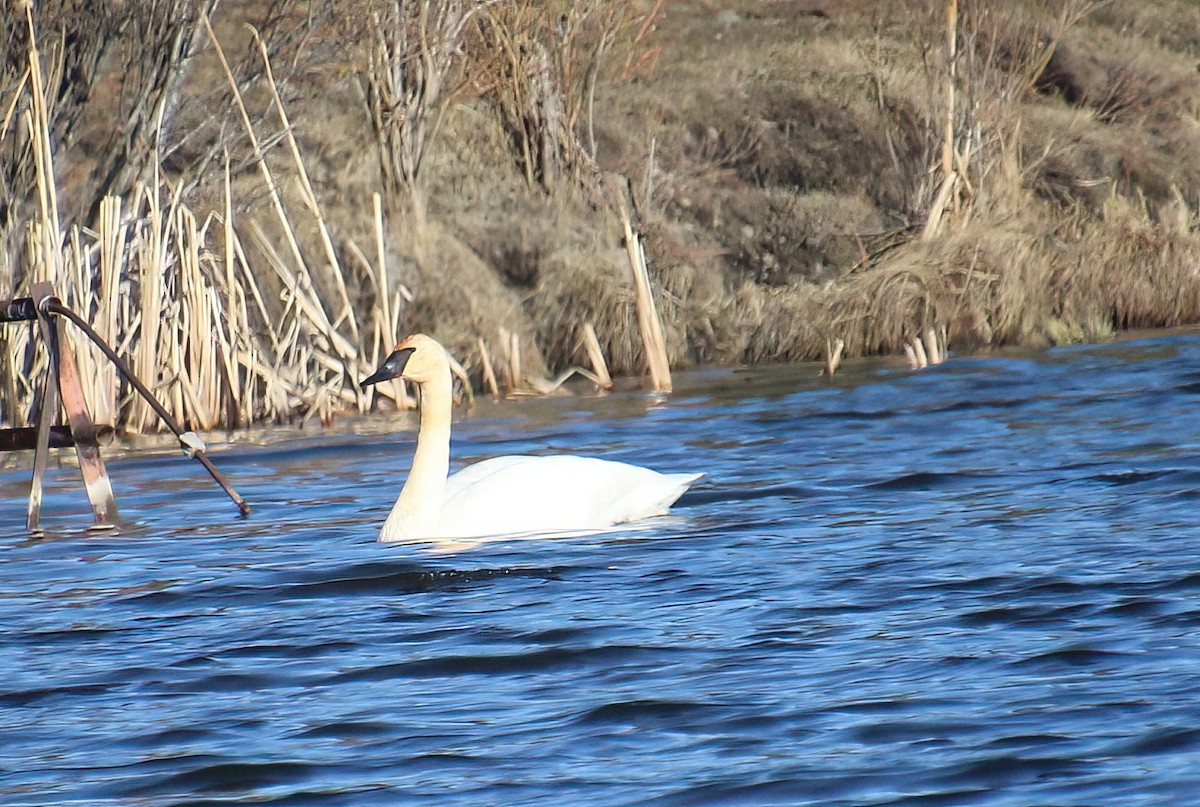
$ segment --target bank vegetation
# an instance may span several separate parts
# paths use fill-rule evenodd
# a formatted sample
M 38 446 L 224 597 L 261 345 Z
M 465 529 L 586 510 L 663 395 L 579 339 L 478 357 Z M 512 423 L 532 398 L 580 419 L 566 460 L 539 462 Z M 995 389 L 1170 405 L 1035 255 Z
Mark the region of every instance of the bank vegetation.
M 718 2 L 710 0 L 110 0 L 96 3 L 4 1 L 0 44 L 0 297 L 17 297 L 44 280 L 122 354 L 184 424 L 204 429 L 319 417 L 408 403 L 398 384 L 363 393 L 357 386 L 404 332 L 426 329 L 452 348 L 474 386 L 507 394 L 548 389 L 572 367 L 639 378 L 664 365 L 819 360 L 835 341 L 846 356 L 898 354 L 918 336 L 936 330 L 955 351 L 1102 339 L 1123 328 L 1179 325 L 1199 321 L 1200 8 L 1184 0 L 1118 3 L 1099 0 L 941 0 Z M 45 359 L 27 325 L 5 325 L 0 340 L 0 421 L 27 424 Z M 88 344 L 75 339 L 95 419 L 133 432 L 157 428 L 155 417 Z M 643 255 L 660 336 L 652 340 L 630 267 Z

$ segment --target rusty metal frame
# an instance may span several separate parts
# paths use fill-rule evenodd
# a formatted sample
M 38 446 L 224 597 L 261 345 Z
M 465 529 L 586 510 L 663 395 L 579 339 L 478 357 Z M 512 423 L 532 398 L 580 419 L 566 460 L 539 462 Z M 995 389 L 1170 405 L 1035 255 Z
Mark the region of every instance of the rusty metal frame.
M 155 410 L 179 439 L 184 453 L 200 462 L 237 506 L 242 515 L 248 514 L 249 507 L 209 460 L 202 442 L 193 432 L 186 432 L 133 374 L 127 365 L 81 317 L 61 304 L 48 283 L 35 283 L 31 287 L 32 297 L 0 300 L 0 323 L 36 321 L 50 358 L 36 401 L 36 427 L 0 429 L 0 450 L 34 449 L 35 454 L 26 525 L 31 532 L 39 529 L 45 476 L 50 448 L 74 447 L 97 528 L 116 525 L 118 512 L 110 481 L 99 450 L 98 431 L 86 402 L 74 354 L 64 346 L 56 317 L 62 315 L 79 327 Z M 54 419 L 61 405 L 69 422 L 67 427 L 55 426 Z

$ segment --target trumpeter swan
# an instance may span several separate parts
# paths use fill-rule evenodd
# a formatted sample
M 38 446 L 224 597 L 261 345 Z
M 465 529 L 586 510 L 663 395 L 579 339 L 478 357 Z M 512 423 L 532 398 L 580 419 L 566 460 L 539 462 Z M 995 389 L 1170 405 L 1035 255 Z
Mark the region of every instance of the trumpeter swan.
M 477 538 L 520 534 L 595 530 L 664 513 L 701 474 L 663 474 L 632 464 L 578 456 L 504 456 L 478 462 L 448 477 L 452 405 L 452 378 L 448 354 L 438 342 L 422 333 L 406 337 L 372 375 L 362 381 L 361 387 L 402 376 L 420 386 L 420 413 L 417 443 L 409 475 L 380 533 L 381 541 Z

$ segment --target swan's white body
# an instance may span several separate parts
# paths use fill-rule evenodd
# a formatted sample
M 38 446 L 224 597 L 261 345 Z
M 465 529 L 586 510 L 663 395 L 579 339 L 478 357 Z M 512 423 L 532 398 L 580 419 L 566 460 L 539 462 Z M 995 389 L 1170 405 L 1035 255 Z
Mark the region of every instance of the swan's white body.
M 642 467 L 590 457 L 558 456 L 503 456 L 475 463 L 447 478 L 437 511 L 414 518 L 398 500 L 380 534 L 380 540 L 446 539 L 603 529 L 618 524 L 663 514 L 700 474 L 665 475 Z
M 447 478 L 452 406 L 450 365 L 445 350 L 431 338 L 418 334 L 403 340 L 389 359 L 364 385 L 400 375 L 417 383 L 421 389 L 420 423 L 416 449 L 408 478 L 378 537 L 383 541 L 411 541 L 491 537 L 538 533 L 598 530 L 664 513 L 701 474 L 662 474 L 639 466 L 595 458 L 564 455 L 542 456 L 504 456 L 476 463 Z

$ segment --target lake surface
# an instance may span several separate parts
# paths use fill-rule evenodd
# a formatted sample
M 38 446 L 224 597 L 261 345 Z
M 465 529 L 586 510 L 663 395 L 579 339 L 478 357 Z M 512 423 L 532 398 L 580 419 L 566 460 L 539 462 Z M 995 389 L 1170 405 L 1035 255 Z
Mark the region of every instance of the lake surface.
M 27 469 L 0 471 L 0 804 L 587 805 L 1188 804 L 1200 788 L 1200 336 L 1172 334 L 1120 343 L 1003 357 L 963 358 L 917 373 L 882 364 L 854 365 L 829 383 L 806 368 L 691 373 L 668 399 L 634 393 L 481 405 L 457 425 L 453 464 L 505 453 L 580 452 L 639 462 L 664 471 L 708 473 L 666 517 L 607 534 L 547 540 L 506 540 L 452 553 L 374 542 L 407 468 L 414 436 L 408 417 L 379 415 L 350 428 L 219 447 L 213 458 L 255 508 L 244 521 L 197 465 L 176 454 L 110 453 L 109 469 L 126 524 L 118 534 L 92 532 L 75 470 L 52 473 L 43 540 L 23 534 Z

